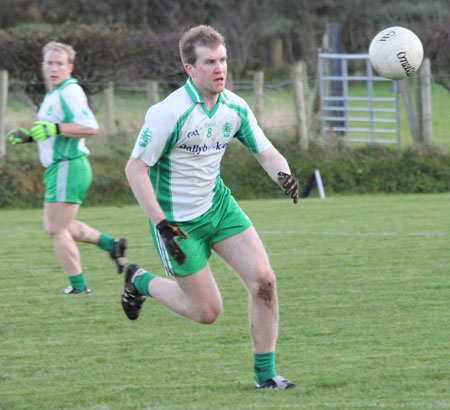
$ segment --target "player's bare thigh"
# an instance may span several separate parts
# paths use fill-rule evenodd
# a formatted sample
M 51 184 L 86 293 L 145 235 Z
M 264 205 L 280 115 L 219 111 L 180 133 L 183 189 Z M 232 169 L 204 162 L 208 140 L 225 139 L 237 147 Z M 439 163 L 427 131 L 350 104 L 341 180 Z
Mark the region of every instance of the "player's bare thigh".
M 202 323 L 213 323 L 222 311 L 223 305 L 222 298 L 219 290 L 210 268 L 209 265 L 207 265 L 199 271 L 191 275 L 183 276 L 175 276 L 175 279 L 179 287 L 190 306 L 193 312 L 195 312 L 196 320 Z M 175 292 L 173 297 L 177 297 Z
M 213 244 L 213 248 L 232 268 L 241 278 L 244 282 L 249 290 L 254 292 L 261 288 L 261 283 L 275 282 L 275 278 L 266 251 L 262 242 L 254 227 L 250 227 L 239 233 Z

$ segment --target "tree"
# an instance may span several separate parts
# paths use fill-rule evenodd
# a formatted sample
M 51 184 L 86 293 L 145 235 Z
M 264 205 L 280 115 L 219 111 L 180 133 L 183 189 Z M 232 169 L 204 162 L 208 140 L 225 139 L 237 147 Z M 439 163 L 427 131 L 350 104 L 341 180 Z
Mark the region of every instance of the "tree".
M 323 0 L 261 0 L 257 2 L 252 0 L 130 0 L 79 0 L 75 2 L 62 2 L 58 0 L 1 0 L 0 5 L 0 28 L 16 26 L 27 28 L 30 22 L 40 28 L 37 37 L 41 36 L 40 32 L 62 35 L 58 28 L 63 25 L 69 35 L 65 37 L 71 43 L 71 34 L 76 31 L 80 45 L 97 48 L 95 34 L 83 43 L 82 34 L 71 28 L 81 26 L 87 31 L 86 36 L 93 32 L 90 28 L 102 25 L 104 31 L 118 32 L 131 37 L 129 41 L 119 38 L 107 45 L 114 51 L 116 57 L 107 59 L 117 65 L 122 55 L 133 49 L 137 52 L 133 57 L 138 69 L 127 66 L 126 75 L 136 76 L 141 73 L 147 77 L 151 74 L 163 73 L 163 77 L 179 75 L 180 68 L 177 47 L 178 39 L 185 30 L 197 24 L 209 24 L 220 30 L 226 37 L 231 67 L 238 75 L 256 69 L 271 69 L 271 49 L 274 39 L 282 39 L 285 62 L 290 63 L 305 59 L 312 73 L 316 66 L 317 49 L 321 46 L 321 39 L 329 22 L 341 23 L 344 52 L 355 53 L 366 52 L 373 36 L 383 28 L 395 25 L 408 27 L 421 36 L 427 35 L 427 28 L 447 24 L 450 19 L 448 0 Z M 107 58 L 108 50 L 96 50 L 95 54 Z M 156 58 L 161 58 L 163 62 L 170 62 L 166 71 Z M 105 43 L 107 34 L 99 32 L 101 42 Z M 108 76 L 111 68 L 106 66 L 105 72 Z
M 434 80 L 439 84 L 446 88 L 450 93 L 450 79 L 449 75 L 450 61 L 450 27 L 446 24 L 441 24 L 441 25 L 429 27 L 420 34 L 424 45 L 425 53 L 430 59 Z
M 14 30 L 0 31 L 0 69 L 8 70 L 11 78 L 21 81 L 25 87 L 25 92 L 35 104 L 40 103 L 45 93 L 45 86 L 40 68 L 42 60 L 42 47 L 50 40 L 60 41 L 72 45 L 77 53 L 73 75 L 78 78 L 88 95 L 98 92 L 105 86 L 108 81 L 132 81 L 138 79 L 156 79 L 163 75 L 170 76 L 182 75 L 182 67 L 179 60 L 176 40 L 167 36 L 161 38 L 151 32 L 131 31 L 124 29 L 113 30 L 101 24 L 91 26 L 79 25 L 74 27 L 70 25 L 55 26 L 50 29 L 35 31 L 20 31 Z

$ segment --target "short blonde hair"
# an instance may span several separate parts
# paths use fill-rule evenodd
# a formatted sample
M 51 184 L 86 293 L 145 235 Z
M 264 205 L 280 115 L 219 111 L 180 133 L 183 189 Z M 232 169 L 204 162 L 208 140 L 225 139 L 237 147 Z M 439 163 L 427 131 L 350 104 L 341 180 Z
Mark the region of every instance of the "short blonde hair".
M 216 48 L 221 45 L 225 46 L 225 41 L 222 35 L 210 26 L 206 25 L 199 25 L 188 30 L 181 38 L 179 44 L 180 55 L 183 63 L 184 64 L 188 63 L 194 65 L 197 59 L 196 50 L 195 51 L 196 46 L 202 46 L 210 48 Z
M 44 46 L 42 50 L 44 59 L 47 52 L 51 50 L 54 51 L 61 51 L 66 53 L 68 57 L 68 62 L 69 64 L 73 64 L 75 59 L 75 55 L 76 53 L 72 46 L 68 45 L 68 44 L 52 41 L 50 41 Z

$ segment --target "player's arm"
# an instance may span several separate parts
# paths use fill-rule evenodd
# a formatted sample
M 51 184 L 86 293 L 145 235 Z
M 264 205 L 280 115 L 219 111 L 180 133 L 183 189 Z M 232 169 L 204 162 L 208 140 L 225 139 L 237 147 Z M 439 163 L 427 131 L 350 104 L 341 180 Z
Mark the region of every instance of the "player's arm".
M 131 188 L 138 202 L 155 227 L 162 221 L 166 219 L 166 215 L 158 203 L 155 192 L 148 173 L 149 167 L 145 162 L 138 158 L 130 157 L 125 169 L 125 173 Z
M 298 203 L 298 198 L 299 184 L 297 179 L 292 175 L 287 161 L 273 145 L 260 153 L 254 154 L 257 160 L 273 181 L 277 182 L 282 187 L 286 194 L 293 198 L 294 203 Z
M 73 138 L 83 138 L 99 134 L 99 129 L 89 127 L 76 123 L 59 123 L 60 136 L 61 135 Z
M 281 154 L 272 144 L 270 147 L 266 149 L 262 152 L 254 155 L 262 167 L 267 173 L 273 181 L 278 182 L 278 172 L 283 172 L 287 174 L 291 173 L 287 160 Z
M 59 124 L 48 121 L 35 121 L 33 127 L 29 130 L 29 134 L 32 139 L 36 141 L 43 141 L 58 134 L 73 138 L 84 138 L 89 136 L 98 134 L 98 129 L 89 127 L 76 123 L 59 123 Z
M 76 84 L 72 84 L 62 90 L 60 94 L 61 99 L 72 113 L 72 119 L 70 123 L 59 123 L 59 134 L 68 137 L 77 139 L 97 135 L 99 132 L 99 126 L 94 114 L 90 108 L 88 102 L 87 97 L 81 87 Z
M 84 138 L 98 134 L 98 123 L 88 104 L 87 98 L 81 87 L 76 84 L 72 84 L 60 91 L 61 104 L 67 107 L 71 114 L 72 119 L 70 123 L 57 123 L 49 121 L 36 121 L 30 130 L 30 134 L 33 139 L 37 141 L 42 141 L 53 136 L 58 135 L 77 139 Z
M 183 264 L 186 257 L 179 247 L 177 241 L 177 236 L 184 239 L 189 236 L 173 223 L 168 222 L 165 214 L 158 202 L 156 196 L 153 186 L 148 174 L 149 167 L 145 162 L 138 158 L 130 157 L 125 169 L 126 175 L 131 188 L 138 202 L 143 209 L 145 213 L 152 223 L 158 230 L 162 238 L 167 249 L 179 264 Z

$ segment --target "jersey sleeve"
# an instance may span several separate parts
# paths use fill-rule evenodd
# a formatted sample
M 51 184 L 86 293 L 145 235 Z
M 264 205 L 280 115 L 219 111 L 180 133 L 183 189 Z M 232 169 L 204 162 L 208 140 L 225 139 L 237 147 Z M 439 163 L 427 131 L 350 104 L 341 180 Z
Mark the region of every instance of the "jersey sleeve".
M 66 123 L 76 123 L 91 128 L 98 129 L 99 127 L 95 116 L 89 106 L 86 95 L 81 87 L 77 84 L 72 84 L 60 91 L 61 104 L 65 115 L 63 122 Z
M 134 147 L 131 156 L 135 158 L 139 158 L 145 162 L 150 167 L 154 165 L 165 151 L 174 127 L 174 123 L 171 119 L 167 111 L 163 109 L 163 105 L 160 103 L 149 108 L 146 114 L 144 123 L 138 136 Z
M 246 102 L 242 100 L 244 106 L 238 112 L 241 122 L 240 127 L 234 136 L 249 149 L 254 155 L 262 152 L 271 146 L 272 144 L 258 124 L 255 116 Z

